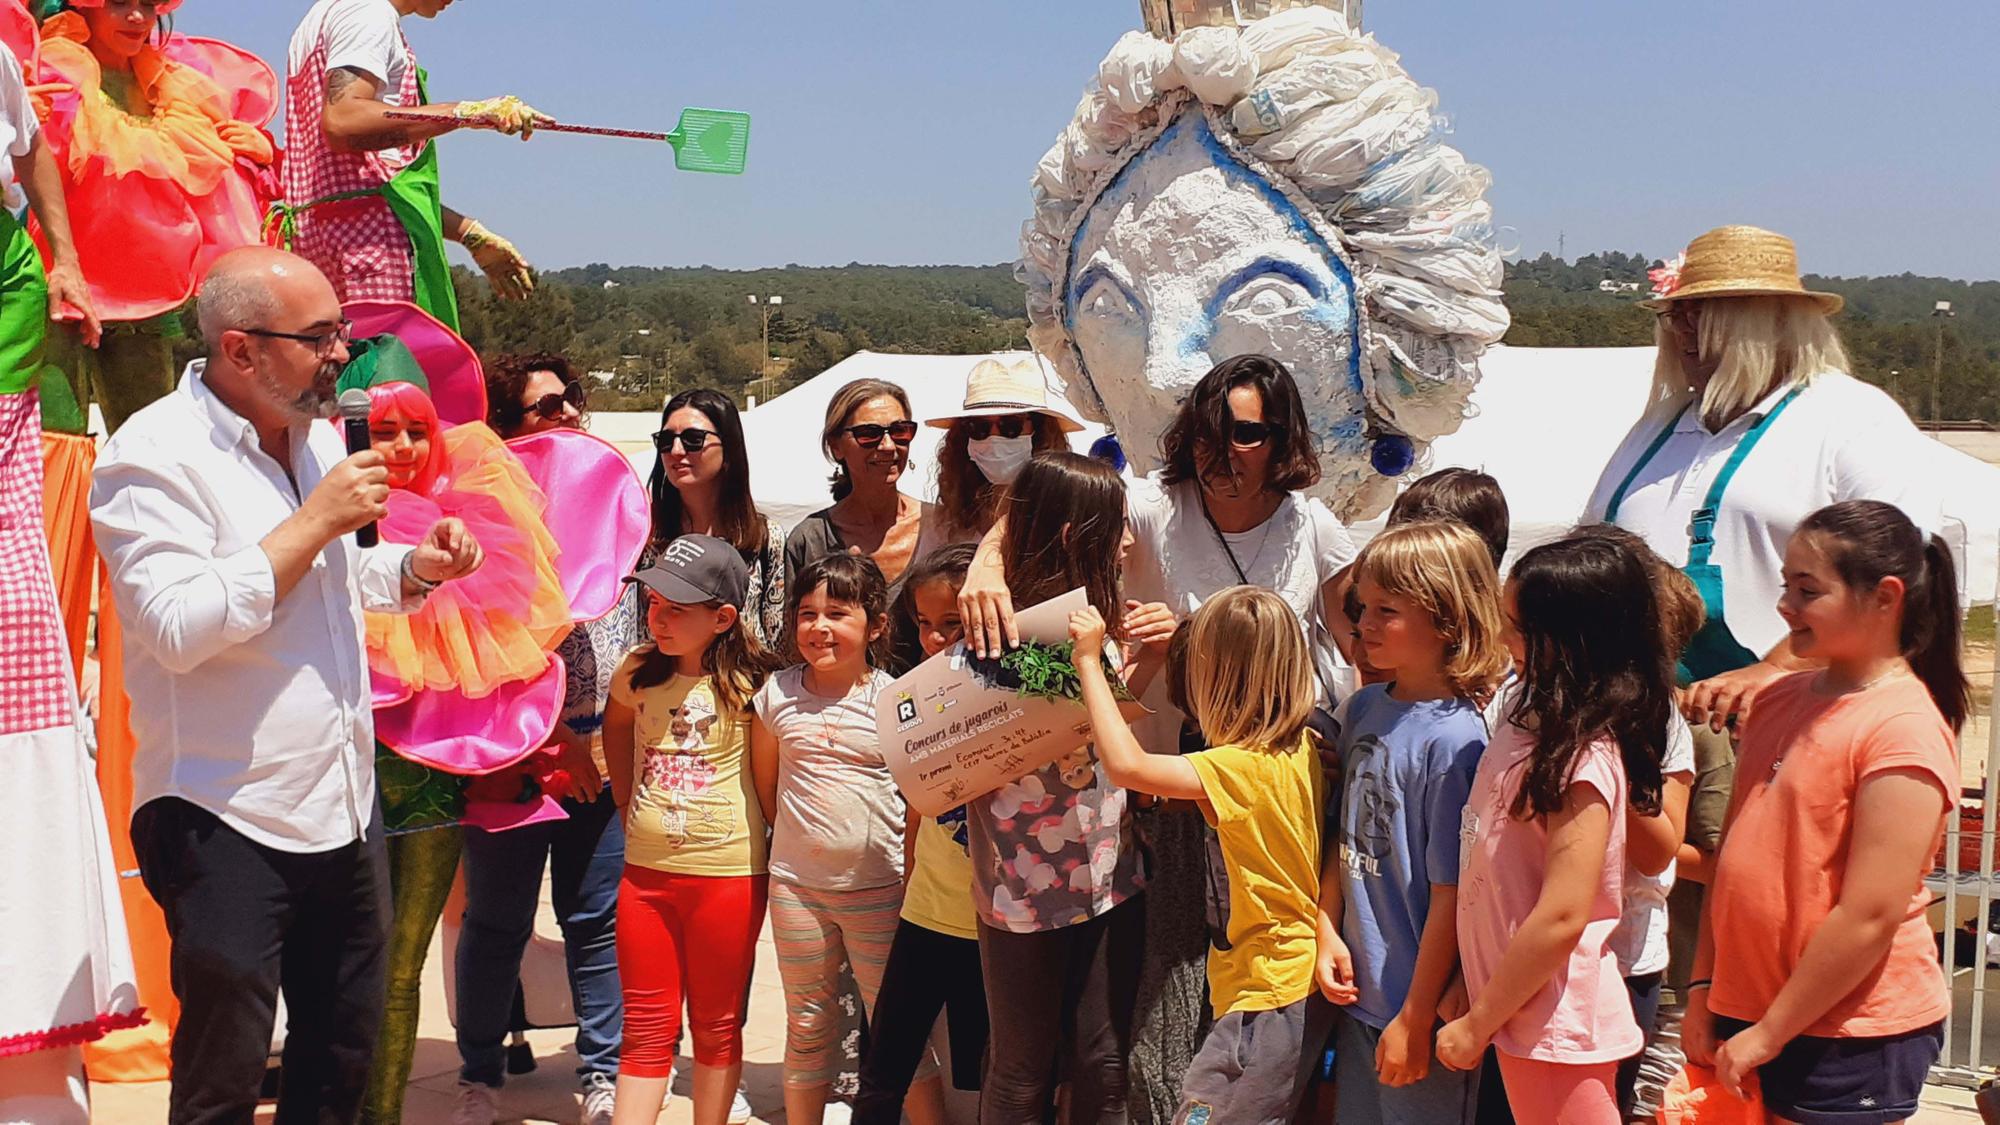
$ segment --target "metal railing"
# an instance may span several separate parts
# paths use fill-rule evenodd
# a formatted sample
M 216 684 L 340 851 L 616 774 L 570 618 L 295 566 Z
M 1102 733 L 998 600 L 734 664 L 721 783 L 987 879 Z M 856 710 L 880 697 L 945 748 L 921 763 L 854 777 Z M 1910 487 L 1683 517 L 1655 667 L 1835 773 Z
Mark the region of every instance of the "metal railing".
M 1963 788 L 1959 803 L 1948 813 L 1941 869 L 1925 880 L 1929 889 L 1941 899 L 1943 928 L 1941 959 L 1953 1001 L 1945 1021 L 1943 1051 L 1930 1076 L 1935 1083 L 1973 1088 L 2000 1073 L 2000 1026 L 1988 1027 L 1989 968 L 2000 969 L 2000 934 L 1995 934 L 1994 905 L 2000 898 L 2000 872 L 1995 871 L 1996 833 L 2000 833 L 2000 755 L 2000 721 L 1996 721 L 1995 702 L 2000 699 L 2000 659 L 1986 673 L 1992 693 L 1984 708 L 1986 752 L 1981 786 Z M 1966 799 L 1976 800 L 1980 811 L 1975 870 L 1962 871 L 1961 852 L 1967 843 L 1964 812 Z M 1977 902 L 1970 965 L 1961 965 L 1957 953 L 1959 925 L 1968 916 L 1961 908 Z M 1996 615 L 2000 615 L 2000 580 L 1993 592 Z M 1967 747 L 1961 742 L 1961 758 Z

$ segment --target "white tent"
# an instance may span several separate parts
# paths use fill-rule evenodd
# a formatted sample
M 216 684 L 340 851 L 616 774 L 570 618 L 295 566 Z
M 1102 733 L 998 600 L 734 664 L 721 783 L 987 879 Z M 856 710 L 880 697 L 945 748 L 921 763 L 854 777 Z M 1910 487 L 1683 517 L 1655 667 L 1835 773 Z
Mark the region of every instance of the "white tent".
M 1643 408 L 1653 364 L 1653 348 L 1500 348 L 1487 351 L 1469 417 L 1459 431 L 1433 443 L 1430 468 L 1458 466 L 1480 469 L 1496 477 L 1509 500 L 1513 554 L 1559 536 L 1580 518 L 1599 472 Z M 801 386 L 744 414 L 746 437 L 754 456 L 753 489 L 761 509 L 786 527 L 830 502 L 819 434 L 827 403 L 839 387 L 857 378 L 881 378 L 906 388 L 918 419 L 948 414 L 961 404 L 966 373 L 984 356 L 909 355 L 863 352 L 849 357 Z M 1945 536 L 1959 554 L 1966 591 L 1973 602 L 1993 601 L 2000 540 L 2000 469 L 1939 443 L 1933 464 L 1911 466 L 1911 471 L 1936 473 L 1947 489 Z M 934 495 L 933 463 L 938 431 L 925 427 L 914 446 L 904 491 L 926 499 Z M 1103 432 L 1092 424 L 1074 438 L 1080 451 Z M 1381 527 L 1379 519 L 1354 528 L 1358 539 L 1365 539 Z M 651 451 L 633 454 L 642 476 L 651 469 Z M 1025 353 L 1000 353 L 1002 361 L 1018 360 Z

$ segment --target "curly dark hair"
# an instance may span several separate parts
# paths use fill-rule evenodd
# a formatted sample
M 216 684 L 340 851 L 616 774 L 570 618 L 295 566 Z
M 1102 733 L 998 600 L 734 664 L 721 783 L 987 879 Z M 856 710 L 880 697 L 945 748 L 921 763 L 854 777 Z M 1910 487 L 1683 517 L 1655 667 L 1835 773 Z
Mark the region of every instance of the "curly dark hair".
M 1171 485 L 1228 471 L 1233 416 L 1227 399 L 1231 391 L 1240 387 L 1253 387 L 1262 397 L 1264 420 L 1272 429 L 1266 489 L 1287 492 L 1308 488 L 1320 480 L 1321 470 L 1307 423 L 1305 408 L 1291 373 L 1279 360 L 1264 355 L 1242 355 L 1218 362 L 1191 390 L 1161 441 L 1164 482 Z
M 946 528 L 956 532 L 982 532 L 990 527 L 1006 487 L 990 483 L 969 458 L 969 438 L 962 419 L 954 419 L 941 442 L 936 457 L 936 476 L 939 510 Z M 1041 412 L 1023 411 L 1032 424 L 1032 452 L 1039 453 L 1069 449 L 1068 437 L 1055 417 Z
M 488 407 L 487 423 L 503 438 L 517 437 L 526 419 L 528 408 L 522 400 L 527 384 L 535 372 L 546 371 L 556 374 L 566 388 L 579 384 L 579 378 L 565 357 L 554 353 L 500 354 L 484 364 Z M 588 398 L 580 413 L 584 421 L 588 418 Z M 583 384 L 587 395 L 589 384 Z

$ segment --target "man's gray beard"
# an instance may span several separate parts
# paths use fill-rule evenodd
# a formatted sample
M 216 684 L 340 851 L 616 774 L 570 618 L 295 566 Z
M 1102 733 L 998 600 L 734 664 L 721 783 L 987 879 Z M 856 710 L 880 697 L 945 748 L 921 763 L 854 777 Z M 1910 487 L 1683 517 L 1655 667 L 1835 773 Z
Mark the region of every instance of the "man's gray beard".
M 259 378 L 265 392 L 297 421 L 328 420 L 338 417 L 338 402 L 333 390 L 338 378 L 340 368 L 336 365 L 325 365 L 316 374 L 313 386 L 294 396 L 290 396 L 269 377 L 260 371 Z

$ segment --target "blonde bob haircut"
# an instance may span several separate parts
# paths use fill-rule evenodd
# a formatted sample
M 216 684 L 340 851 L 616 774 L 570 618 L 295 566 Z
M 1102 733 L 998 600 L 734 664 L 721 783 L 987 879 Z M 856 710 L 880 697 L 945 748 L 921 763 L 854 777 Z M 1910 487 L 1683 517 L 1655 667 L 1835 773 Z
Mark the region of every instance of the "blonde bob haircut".
M 1186 697 L 1194 719 L 1209 746 L 1229 745 L 1283 751 L 1298 750 L 1316 696 L 1313 666 L 1297 614 L 1272 591 L 1252 586 L 1234 586 L 1207 600 L 1187 624 Z
M 1463 525 L 1435 520 L 1392 526 L 1369 543 L 1355 564 L 1356 584 L 1366 581 L 1388 594 L 1413 601 L 1424 610 L 1446 642 L 1444 675 L 1457 696 L 1484 699 L 1504 676 L 1509 662 L 1502 639 L 1499 581 L 1488 546 L 1479 535 Z
M 1686 303 L 1695 305 L 1699 356 L 1718 364 L 1698 403 L 1701 417 L 1708 430 L 1716 432 L 1780 387 L 1803 385 L 1825 371 L 1849 372 L 1850 360 L 1830 317 L 1809 297 L 1750 295 L 1691 299 Z M 1666 316 L 1662 314 L 1655 327 L 1657 354 L 1653 385 L 1654 403 L 1686 402 L 1692 390 Z

